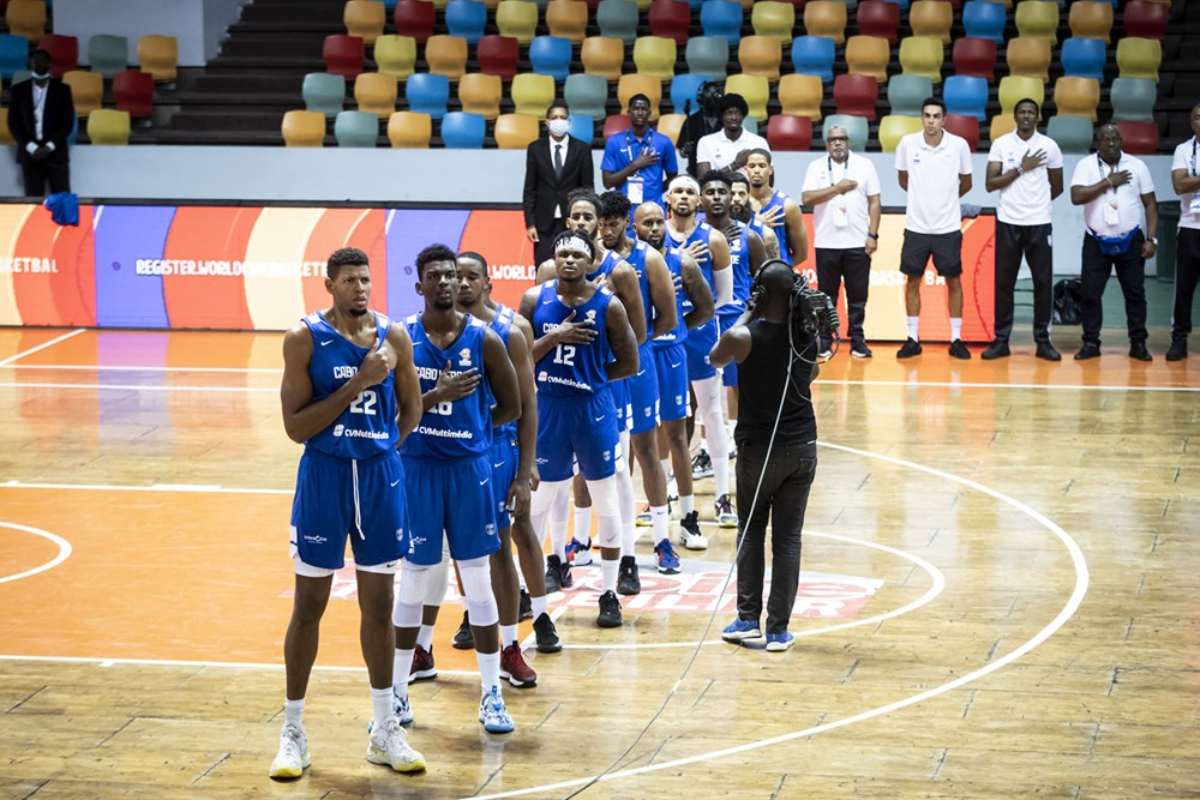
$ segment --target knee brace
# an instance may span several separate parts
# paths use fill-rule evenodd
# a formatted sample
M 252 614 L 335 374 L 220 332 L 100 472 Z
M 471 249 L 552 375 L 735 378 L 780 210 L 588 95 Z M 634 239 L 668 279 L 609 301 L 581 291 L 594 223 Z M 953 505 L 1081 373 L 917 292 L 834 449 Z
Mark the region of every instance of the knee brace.
M 722 412 L 721 393 L 721 379 L 719 375 L 714 377 L 692 382 L 697 396 L 698 414 L 705 427 L 705 439 L 711 457 L 715 458 L 719 455 L 728 457 L 728 440 L 724 425 L 724 416 Z
M 598 545 L 603 548 L 620 548 L 621 538 L 620 505 L 618 490 L 618 476 L 614 475 L 597 481 L 588 481 L 588 485 L 593 501 L 593 508 L 598 521 Z
M 422 601 L 423 606 L 439 607 L 443 602 L 448 588 L 449 556 L 444 553 L 441 562 L 428 568 L 424 577 L 424 593 Z
M 398 628 L 418 628 L 421 622 L 422 605 L 426 591 L 426 581 L 431 568 L 412 564 L 405 560 L 401 565 L 399 586 L 396 592 L 393 613 L 393 623 Z
M 541 481 L 531 497 L 531 516 L 550 514 L 555 507 L 564 504 L 569 501 L 570 479 L 561 481 Z
M 469 618 L 472 626 L 484 627 L 498 623 L 499 619 L 498 607 L 492 589 L 489 560 L 487 556 L 458 562 L 459 570 L 463 585 Z

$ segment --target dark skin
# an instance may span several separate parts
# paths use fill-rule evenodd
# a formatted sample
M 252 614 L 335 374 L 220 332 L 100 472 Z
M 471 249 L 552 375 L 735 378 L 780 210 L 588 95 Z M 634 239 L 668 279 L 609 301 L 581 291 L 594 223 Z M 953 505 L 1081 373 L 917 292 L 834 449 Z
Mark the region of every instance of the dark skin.
M 641 169 L 657 164 L 660 159 L 659 153 L 651 147 L 644 147 L 629 165 L 616 172 L 602 170 L 602 182 L 606 189 L 615 189 L 621 186 Z M 645 136 L 652 114 L 650 104 L 641 99 L 630 102 L 629 114 L 633 135 L 640 140 Z M 674 173 L 668 173 L 664 179 L 668 182 L 674 177 Z
M 1071 186 L 1071 202 L 1075 205 L 1085 205 L 1099 198 L 1107 192 L 1132 181 L 1132 174 L 1127 170 L 1113 170 L 1091 186 Z M 1101 126 L 1096 133 L 1097 153 L 1101 161 L 1114 167 L 1120 162 L 1123 142 L 1119 129 L 1114 125 Z M 1157 224 L 1157 206 L 1153 192 L 1140 194 L 1145 211 L 1147 231 L 1141 253 L 1143 258 L 1152 258 L 1157 248 L 1152 240 L 1156 238 Z
M 744 116 L 740 108 L 732 107 L 725 109 L 721 114 L 722 129 L 729 141 L 735 141 L 742 135 Z M 697 167 L 698 178 L 702 179 L 712 168 L 710 162 L 698 162 Z
M 731 188 L 730 200 L 731 216 L 741 221 L 749 223 L 755 220 L 755 213 L 751 206 L 749 181 L 739 173 Z M 769 224 L 762 225 L 762 239 L 768 258 L 779 258 L 779 246 L 777 238 Z M 772 213 L 772 219 L 782 218 L 783 209 L 773 209 L 778 215 Z
M 1040 148 L 1035 151 L 1026 150 L 1022 158 L 1019 170 L 1015 168 L 1004 172 L 1001 162 L 988 162 L 985 183 L 987 191 L 997 191 L 1011 185 L 1023 173 L 1045 166 L 1046 162 L 1046 153 Z M 1020 103 L 1014 110 L 1014 117 L 1017 135 L 1024 140 L 1029 140 L 1036 132 L 1039 119 L 1038 107 L 1030 103 Z M 1047 168 L 1047 176 L 1050 184 L 1052 201 L 1063 193 L 1063 169 L 1059 168 Z
M 1172 182 L 1175 192 L 1180 195 L 1200 191 L 1200 176 L 1194 176 L 1190 174 L 1190 170 L 1185 168 L 1172 170 Z M 1192 141 L 1200 141 L 1200 104 L 1192 109 L 1190 116 L 1190 125 L 1194 135 Z
M 846 177 L 833 186 L 803 192 L 802 201 L 805 205 L 814 206 L 825 203 L 837 196 L 856 190 L 859 183 Z M 848 136 L 844 128 L 836 126 L 830 128 L 829 134 L 826 138 L 827 152 L 834 163 L 845 164 L 848 160 L 850 152 Z M 864 244 L 864 249 L 867 255 L 873 254 L 877 248 L 877 239 L 872 236 L 878 232 L 881 213 L 881 202 L 879 194 L 868 196 L 868 235 Z
M 324 281 L 334 304 L 322 314 L 339 333 L 360 347 L 372 348 L 354 375 L 328 398 L 314 402 L 309 370 L 314 346 L 311 333 L 305 324 L 297 325 L 285 334 L 283 346 L 284 370 L 281 386 L 281 403 L 284 428 L 290 439 L 301 444 L 329 426 L 363 393 L 387 379 L 389 371 L 394 369 L 393 382 L 398 408 L 397 424 L 401 441 L 416 427 L 421 415 L 420 388 L 412 358 L 412 343 L 402 325 L 390 324 L 385 341 L 376 343 L 376 318 L 367 311 L 372 287 L 368 265 L 342 266 L 335 277 Z M 319 625 L 328 601 L 333 576 L 318 578 L 296 575 L 293 609 L 284 644 L 288 699 L 303 699 L 319 646 Z M 393 575 L 356 570 L 356 577 L 361 616 L 360 641 L 372 688 L 382 689 L 391 686 L 394 642 L 391 618 Z
M 710 361 L 714 366 L 723 367 L 732 362 L 741 363 L 750 355 L 752 348 L 750 331 L 747 325 L 752 321 L 760 318 L 773 323 L 786 323 L 789 318 L 789 302 L 791 278 L 785 274 L 780 281 L 768 281 L 766 290 L 760 295 L 753 296 L 747 304 L 747 309 L 730 329 L 722 333 L 721 337 L 710 354 Z M 819 373 L 819 367 L 815 362 L 811 368 L 811 379 L 815 379 Z

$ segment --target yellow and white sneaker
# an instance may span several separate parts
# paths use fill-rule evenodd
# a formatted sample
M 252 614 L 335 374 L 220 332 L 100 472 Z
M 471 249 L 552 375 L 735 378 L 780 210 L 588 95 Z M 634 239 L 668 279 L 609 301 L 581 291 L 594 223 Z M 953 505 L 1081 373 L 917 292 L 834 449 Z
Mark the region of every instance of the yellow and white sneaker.
M 285 724 L 281 732 L 279 750 L 271 765 L 269 774 L 270 778 L 298 778 L 302 776 L 304 770 L 311 765 L 311 757 L 308 749 L 307 738 L 302 728 L 292 724 Z
M 393 716 L 382 726 L 370 734 L 367 758 L 370 763 L 387 765 L 397 772 L 406 773 L 422 772 L 427 768 L 423 755 L 411 747 L 407 741 L 407 736 L 398 719 Z

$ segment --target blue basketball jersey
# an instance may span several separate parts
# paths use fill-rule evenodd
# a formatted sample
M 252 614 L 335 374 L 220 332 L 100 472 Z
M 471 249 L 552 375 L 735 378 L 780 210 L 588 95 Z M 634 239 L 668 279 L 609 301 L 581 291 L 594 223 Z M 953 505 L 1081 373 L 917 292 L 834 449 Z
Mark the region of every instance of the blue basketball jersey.
M 513 330 L 514 310 L 498 303 L 495 316 L 488 326 L 499 336 L 507 351 L 510 336 Z M 515 441 L 517 436 L 517 422 L 513 420 L 496 427 L 496 438 L 508 438 Z
M 679 243 L 673 236 L 668 225 L 667 242 L 669 252 L 682 252 L 695 242 L 702 242 L 705 247 L 709 246 L 712 229 L 708 223 L 699 223 L 686 239 Z M 713 269 L 711 253 L 707 253 L 703 258 L 695 259 L 706 282 L 715 297 L 716 291 L 713 275 Z
M 750 266 L 749 227 L 745 224 L 738 221 L 739 234 L 729 241 L 733 282 L 733 305 L 744 305 L 749 298 L 752 282 Z
M 629 256 L 622 256 L 614 251 L 607 252 L 600 268 L 606 274 L 610 273 L 620 261 L 625 260 L 634 270 L 638 279 L 646 325 L 647 335 L 653 331 L 653 308 L 645 265 L 647 246 L 645 242 L 636 240 Z
M 778 241 L 779 247 L 780 259 L 791 265 L 793 264 L 793 249 L 787 231 L 786 220 L 782 219 L 772 227 Z M 778 208 L 782 208 L 790 196 L 781 190 L 776 190 L 768 202 L 763 206 L 762 211 L 768 211 Z
M 682 282 L 682 257 L 676 252 L 668 250 L 663 256 L 674 283 L 680 287 L 675 293 L 677 324 L 673 330 L 656 338 L 652 341 L 659 347 L 670 347 L 677 343 L 681 343 L 687 339 L 688 331 L 685 319 L 685 314 L 691 311 L 694 307 Z
M 484 366 L 483 346 L 487 327 L 481 320 L 468 315 L 461 333 L 449 347 L 441 349 L 430 340 L 419 315 L 414 314 L 405 320 L 413 343 L 413 358 L 423 394 L 436 386 L 439 373 L 449 363 L 451 377 L 476 368 L 483 378 L 472 394 L 453 402 L 447 401 L 436 404 L 425 411 L 415 430 L 401 445 L 401 455 L 407 457 L 449 459 L 476 457 L 489 452 L 492 442 L 491 410 L 494 402 Z
M 606 288 L 597 288 L 587 302 L 574 308 L 564 304 L 557 295 L 557 278 L 541 285 L 533 314 L 534 339 L 540 339 L 574 312 L 574 321 L 592 320 L 598 334 L 591 343 L 561 344 L 544 355 L 536 364 L 535 377 L 539 393 L 550 396 L 575 398 L 597 394 L 609 387 L 606 366 L 614 357 L 608 338 L 606 323 L 607 309 L 614 295 Z
M 332 424 L 307 440 L 306 447 L 333 456 L 350 459 L 367 459 L 394 448 L 399 438 L 393 370 L 389 372 L 382 382 L 362 391 Z M 338 331 L 317 311 L 303 318 L 313 338 L 313 350 L 308 369 L 313 391 L 311 402 L 321 401 L 334 393 L 354 375 L 371 349 L 357 346 Z M 390 322 L 386 316 L 373 312 L 376 325 L 376 347 L 385 340 Z

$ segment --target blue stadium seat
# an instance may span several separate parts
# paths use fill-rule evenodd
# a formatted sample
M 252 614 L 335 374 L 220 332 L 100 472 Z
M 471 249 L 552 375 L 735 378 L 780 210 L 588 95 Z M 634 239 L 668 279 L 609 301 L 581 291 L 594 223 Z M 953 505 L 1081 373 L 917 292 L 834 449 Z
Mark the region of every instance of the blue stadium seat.
M 0 75 L 7 79 L 11 79 L 16 71 L 26 70 L 28 60 L 29 40 L 22 36 L 7 34 L 0 34 Z
M 450 0 L 443 13 L 448 34 L 466 39 L 468 43 L 473 46 L 483 37 L 487 21 L 488 11 L 485 3 L 474 0 Z
M 408 77 L 405 86 L 405 93 L 410 111 L 429 114 L 433 119 L 441 119 L 447 112 L 447 105 L 449 98 L 449 77 L 442 75 L 435 75 L 427 73 L 416 73 Z
M 899 6 L 902 11 L 903 12 L 907 13 L 910 5 L 909 0 L 883 0 L 885 1 Z
M 673 108 L 675 113 L 693 113 L 698 110 L 698 93 L 702 85 L 710 79 L 706 76 L 688 73 L 675 75 L 670 85 L 670 96 Z M 684 112 L 685 104 L 689 106 Z
M 466 112 L 457 111 L 444 113 L 441 124 L 441 137 L 446 148 L 455 149 L 482 149 L 486 131 L 486 124 L 483 116 Z
M 572 59 L 572 42 L 565 38 L 544 35 L 535 37 L 529 45 L 529 59 L 533 72 L 552 76 L 556 81 L 560 82 L 566 79 L 569 73 Z
M 569 135 L 587 144 L 591 144 L 594 137 L 594 119 L 589 116 L 572 114 L 569 119 L 570 123 L 570 128 Z
M 983 78 L 971 76 L 954 75 L 945 79 L 942 94 L 947 113 L 974 116 L 982 123 L 988 121 L 986 112 L 989 94 L 988 82 Z
M 1106 60 L 1106 42 L 1096 39 L 1073 37 L 1063 41 L 1060 59 L 1065 75 L 1069 76 L 1089 78 L 1104 82 L 1103 70 Z
M 1004 33 L 1007 20 L 1007 8 L 1003 2 L 994 2 L 990 0 L 971 0 L 963 6 L 962 15 L 962 22 L 966 37 L 986 39 L 1000 43 L 1004 42 Z
M 833 79 L 833 66 L 835 55 L 835 46 L 833 40 L 826 37 L 800 36 L 793 39 L 791 53 L 795 73 L 818 75 L 826 83 L 831 83 Z
M 705 36 L 720 36 L 726 38 L 731 46 L 736 47 L 740 42 L 743 17 L 743 9 L 740 2 L 728 0 L 705 0 L 701 6 L 700 15 L 701 27 Z

